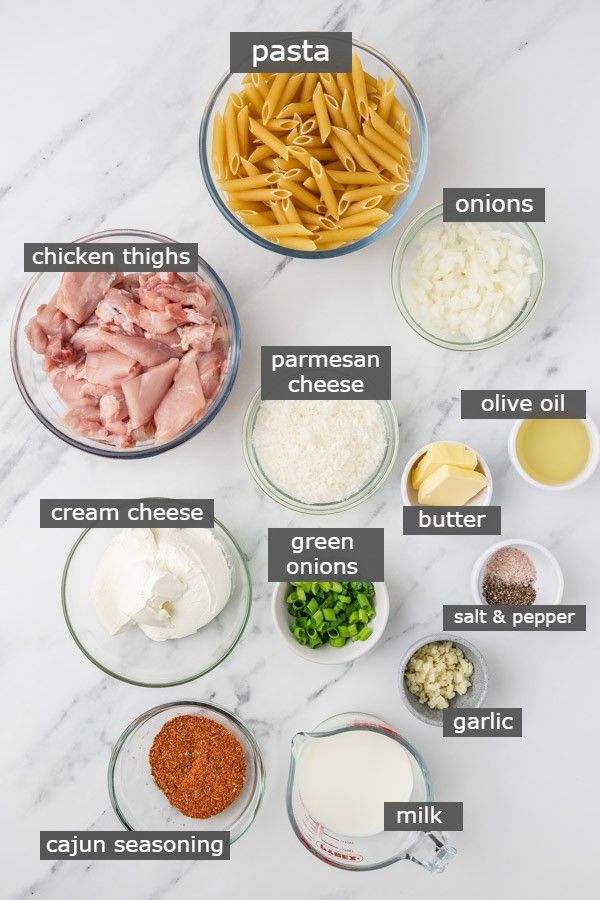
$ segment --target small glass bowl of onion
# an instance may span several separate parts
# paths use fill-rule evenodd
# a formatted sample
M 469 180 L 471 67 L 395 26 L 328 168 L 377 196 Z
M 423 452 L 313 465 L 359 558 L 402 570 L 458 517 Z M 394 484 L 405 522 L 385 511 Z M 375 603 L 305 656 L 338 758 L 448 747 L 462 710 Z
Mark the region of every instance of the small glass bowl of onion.
M 532 316 L 540 300 L 545 276 L 545 265 L 541 246 L 532 228 L 525 222 L 443 223 L 443 204 L 439 203 L 414 218 L 404 232 L 395 250 L 392 265 L 392 288 L 399 310 L 412 329 L 431 343 L 449 350 L 480 350 L 500 344 L 521 330 Z M 490 259 L 509 248 L 513 269 L 508 271 L 506 282 L 504 272 L 484 272 L 479 266 L 478 281 L 473 276 L 471 285 L 463 281 L 459 288 L 464 292 L 461 298 L 452 293 L 452 279 L 458 270 L 459 276 L 475 275 L 478 268 L 477 253 Z M 488 278 L 504 288 L 504 300 L 497 292 L 494 299 L 488 290 L 484 303 L 478 303 L 475 295 L 482 281 Z M 465 253 L 472 235 L 473 255 L 463 270 L 456 248 L 448 246 L 455 233 L 454 228 L 459 228 L 460 239 L 459 251 Z M 495 231 L 501 232 L 502 239 L 496 238 Z

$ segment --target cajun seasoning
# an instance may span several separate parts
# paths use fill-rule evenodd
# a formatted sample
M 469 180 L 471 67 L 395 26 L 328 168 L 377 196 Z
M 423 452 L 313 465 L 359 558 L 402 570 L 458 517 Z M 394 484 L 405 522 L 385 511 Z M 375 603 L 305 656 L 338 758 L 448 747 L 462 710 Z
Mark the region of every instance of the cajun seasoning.
M 150 750 L 149 759 L 152 775 L 158 788 L 164 792 L 171 804 L 188 817 L 204 819 L 217 815 L 232 804 L 238 797 L 244 785 L 246 776 L 246 762 L 243 747 L 235 736 L 223 725 L 206 717 L 190 715 L 180 715 L 166 722 L 155 737 Z

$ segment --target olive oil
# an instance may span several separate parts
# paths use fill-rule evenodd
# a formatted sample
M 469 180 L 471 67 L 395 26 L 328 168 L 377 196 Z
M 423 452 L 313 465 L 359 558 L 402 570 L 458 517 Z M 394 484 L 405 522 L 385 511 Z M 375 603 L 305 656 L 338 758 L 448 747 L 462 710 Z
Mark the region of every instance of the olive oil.
M 518 431 L 516 441 L 516 453 L 521 466 L 530 477 L 541 484 L 556 486 L 566 484 L 576 479 L 585 469 L 590 455 L 591 443 L 588 429 L 584 420 L 576 419 L 528 419 L 523 422 Z

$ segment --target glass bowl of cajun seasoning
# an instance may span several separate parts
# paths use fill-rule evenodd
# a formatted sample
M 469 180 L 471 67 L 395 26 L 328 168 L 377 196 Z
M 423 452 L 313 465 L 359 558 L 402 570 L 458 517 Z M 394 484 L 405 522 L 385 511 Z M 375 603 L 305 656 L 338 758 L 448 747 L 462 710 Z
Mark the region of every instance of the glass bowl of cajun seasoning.
M 258 744 L 245 724 L 230 712 L 211 703 L 184 700 L 159 705 L 140 715 L 128 726 L 115 744 L 108 768 L 108 787 L 113 810 L 127 830 L 229 831 L 232 843 L 251 826 L 261 802 L 265 780 L 264 764 Z

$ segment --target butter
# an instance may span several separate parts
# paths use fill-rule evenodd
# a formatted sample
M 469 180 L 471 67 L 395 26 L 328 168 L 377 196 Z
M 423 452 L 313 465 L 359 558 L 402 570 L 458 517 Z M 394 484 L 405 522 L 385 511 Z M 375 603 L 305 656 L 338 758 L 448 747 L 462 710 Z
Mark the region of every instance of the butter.
M 487 486 L 487 477 L 480 472 L 470 470 L 453 465 L 441 465 L 421 483 L 418 492 L 418 504 L 436 506 L 463 506 Z
M 414 466 L 411 473 L 411 482 L 414 489 L 418 489 L 423 482 L 427 478 L 440 467 L 445 465 L 456 466 L 469 470 L 474 470 L 477 465 L 477 457 L 474 451 L 463 445 L 440 442 L 431 443 L 425 453 Z

